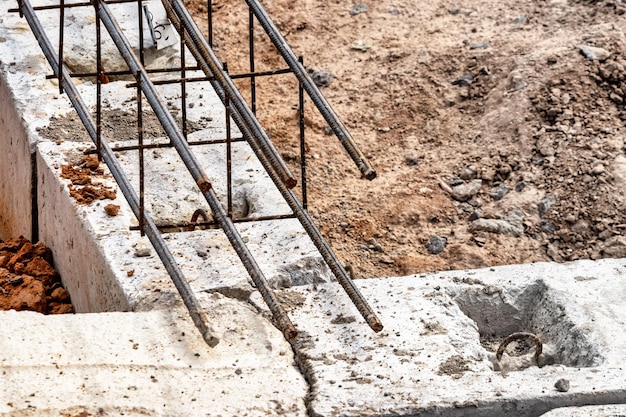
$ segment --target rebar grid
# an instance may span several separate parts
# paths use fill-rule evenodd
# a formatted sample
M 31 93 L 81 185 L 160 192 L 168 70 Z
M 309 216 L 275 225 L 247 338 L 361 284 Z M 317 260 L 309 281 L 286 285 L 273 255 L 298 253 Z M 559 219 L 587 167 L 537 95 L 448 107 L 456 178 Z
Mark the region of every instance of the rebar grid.
M 297 218 L 338 280 L 370 327 L 377 332 L 383 328 L 381 322 L 362 296 L 307 213 L 306 160 L 304 137 L 304 90 L 308 93 L 365 177 L 371 180 L 376 175 L 304 69 L 301 58 L 292 63 L 293 53 L 286 43 L 279 50 L 289 68 L 262 72 L 255 72 L 253 24 L 255 15 L 273 41 L 277 31 L 260 6 L 247 1 L 249 8 L 249 38 L 250 73 L 229 75 L 227 65 L 218 61 L 212 49 L 212 13 L 210 0 L 208 6 L 209 31 L 208 40 L 204 38 L 180 0 L 161 0 L 170 20 L 180 36 L 180 68 L 147 70 L 144 66 L 143 9 L 141 0 L 93 0 L 89 3 L 65 3 L 55 6 L 32 7 L 28 0 L 18 0 L 19 8 L 14 10 L 25 16 L 53 70 L 53 77 L 58 79 L 60 92 L 66 92 L 96 146 L 95 154 L 107 164 L 139 222 L 138 230 L 147 235 L 175 284 L 194 322 L 209 345 L 214 346 L 217 342 L 190 287 L 145 207 L 144 182 L 144 150 L 158 147 L 174 147 L 198 186 L 214 214 L 215 220 L 211 222 L 203 212 L 203 222 L 197 222 L 198 215 L 194 214 L 191 226 L 187 223 L 174 226 L 208 228 L 217 226 L 223 230 L 273 315 L 275 322 L 288 340 L 296 336 L 296 329 L 274 295 L 265 277 L 234 226 L 235 222 L 258 221 L 268 219 Z M 299 120 L 302 204 L 291 189 L 296 185 L 296 180 L 256 118 L 256 77 L 294 73 L 299 81 Z M 233 219 L 232 205 L 231 142 L 247 141 L 292 211 L 291 215 L 269 216 Z M 133 74 L 136 82 L 126 85 L 137 89 L 137 118 L 138 134 L 137 145 L 112 148 L 102 134 L 101 85 L 109 81 L 108 76 Z M 96 68 L 94 72 L 69 74 L 63 65 L 63 32 L 64 8 L 93 5 L 96 16 Z M 226 112 L 226 139 L 187 142 L 186 83 L 208 81 L 224 104 Z M 226 210 L 221 206 L 209 180 L 191 150 L 191 145 L 225 143 L 227 151 L 227 199 Z M 130 45 L 109 9 L 108 3 L 136 2 L 139 19 L 139 58 L 134 54 Z M 142 97 L 146 98 L 170 140 L 170 144 L 145 144 L 143 140 Z M 128 71 L 105 72 L 101 60 L 101 24 L 105 27 L 128 67 Z M 155 84 L 179 83 L 181 87 L 182 125 L 180 129 L 156 91 Z M 47 38 L 34 10 L 60 8 L 58 56 Z M 95 76 L 97 96 L 95 123 L 72 81 L 71 76 Z M 113 151 L 137 150 L 139 157 L 139 195 L 135 192 Z M 251 91 L 251 109 L 231 81 L 237 78 L 249 78 Z M 180 78 L 152 82 L 148 74 L 180 72 Z M 231 117 L 242 133 L 242 137 L 232 137 L 230 126 Z M 186 65 L 186 49 L 190 52 L 198 63 L 193 67 Z M 198 70 L 204 71 L 205 77 L 188 77 L 187 71 Z

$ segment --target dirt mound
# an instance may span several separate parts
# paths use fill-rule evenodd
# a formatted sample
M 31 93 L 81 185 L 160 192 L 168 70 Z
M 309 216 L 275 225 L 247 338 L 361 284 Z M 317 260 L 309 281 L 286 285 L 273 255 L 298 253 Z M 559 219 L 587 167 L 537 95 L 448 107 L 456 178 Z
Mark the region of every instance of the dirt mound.
M 59 275 L 52 266 L 52 260 L 51 251 L 40 242 L 33 244 L 23 237 L 0 243 L 0 310 L 36 311 L 45 314 L 55 314 L 72 313 L 73 309 L 69 294 L 62 286 Z
M 542 261 L 564 261 L 626 256 L 626 146 L 624 130 L 626 92 L 626 5 L 621 1 L 595 0 L 521 0 L 516 2 L 435 0 L 418 5 L 408 0 L 334 2 L 311 0 L 263 0 L 263 5 L 309 69 L 326 74 L 323 91 L 377 171 L 379 177 L 370 183 L 362 179 L 309 101 L 306 105 L 310 212 L 341 259 L 352 264 L 357 277 L 394 276 L 433 270 L 460 269 Z M 257 115 L 286 160 L 297 170 L 297 96 L 292 76 L 257 80 Z M 234 73 L 248 71 L 247 10 L 234 0 L 214 0 L 214 43 L 218 56 Z M 255 25 L 257 71 L 285 66 Z M 200 0 L 191 3 L 200 22 L 207 19 Z M 247 95 L 251 87 L 246 80 L 237 80 L 239 88 Z

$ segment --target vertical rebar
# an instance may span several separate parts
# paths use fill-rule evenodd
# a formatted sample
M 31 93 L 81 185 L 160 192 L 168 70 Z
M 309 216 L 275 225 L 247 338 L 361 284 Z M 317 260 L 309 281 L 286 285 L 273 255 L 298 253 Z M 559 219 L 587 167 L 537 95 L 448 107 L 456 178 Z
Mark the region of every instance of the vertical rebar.
M 307 191 L 306 172 L 307 163 L 306 154 L 305 131 L 304 97 L 304 90 L 301 82 L 298 82 L 299 104 L 299 135 L 300 139 L 301 179 L 302 203 L 303 209 L 307 211 L 308 207 Z M 303 66 L 303 57 L 299 56 L 299 61 Z
M 102 161 L 101 150 L 102 122 L 102 105 L 101 100 L 102 90 L 102 86 L 104 74 L 102 62 L 101 33 L 101 25 L 99 13 L 96 8 L 96 66 L 97 70 L 96 83 L 96 115 L 97 137 L 96 145 L 98 160 Z M 101 0 L 96 0 L 94 1 L 98 2 Z
M 225 105 L 225 115 L 226 137 L 226 169 L 227 191 L 227 212 L 228 216 L 232 221 L 233 217 L 232 186 L 232 148 L 231 143 L 232 139 L 231 132 L 231 122 L 230 124 L 231 115 L 230 100 L 226 96 Z M 223 62 L 223 68 L 226 74 L 228 72 L 228 67 L 226 62 Z
M 60 52 L 58 53 L 60 66 L 63 67 L 64 57 L 64 27 L 65 5 L 65 0 L 60 0 L 59 18 L 60 22 L 59 27 L 59 43 L 58 47 Z M 59 71 L 58 75 L 59 93 L 63 95 L 63 71 Z
M 255 60 L 254 37 L 254 16 L 251 10 L 249 10 L 249 61 L 250 71 L 251 105 L 252 114 L 256 115 L 256 91 L 255 68 Z
M 186 61 L 185 57 L 186 53 L 185 49 L 185 35 L 184 31 L 180 31 L 180 51 L 181 59 L 180 57 L 181 69 L 181 101 L 182 123 L 182 132 L 185 139 L 188 140 L 187 112 L 187 100 L 186 77 Z
M 138 81 L 136 90 L 137 98 L 137 122 L 139 173 L 139 196 L 140 208 L 139 227 L 141 236 L 144 236 L 145 210 L 145 171 L 144 148 L 142 92 Z M 140 61 L 143 66 L 144 60 L 144 40 L 143 33 L 144 29 L 143 14 L 143 6 L 141 0 L 137 0 L 138 10 L 139 44 Z
M 213 19 L 212 4 L 212 0 L 208 0 L 207 3 L 207 29 L 208 35 L 207 33 L 208 43 L 212 49 L 213 45 Z
M 302 206 L 293 192 L 286 184 L 273 163 L 261 147 L 260 141 L 248 140 L 249 144 L 272 180 L 315 245 L 325 261 L 356 307 L 359 312 L 374 331 L 378 332 L 383 329 L 383 325 L 346 272 L 345 269 L 319 231 L 306 210 Z M 207 76 L 220 78 L 220 82 L 212 82 L 213 86 L 222 99 L 226 94 L 226 86 L 230 86 L 231 80 L 227 78 L 216 64 L 217 60 L 201 35 L 195 23 L 180 0 L 161 0 L 171 21 L 181 21 L 189 36 L 187 45 L 196 60 Z M 252 131 L 247 124 L 243 123 L 240 128 L 244 136 L 251 135 Z M 372 179 L 376 173 L 372 170 L 364 169 Z M 233 96 L 238 100 L 242 100 L 238 94 Z M 239 116 L 235 111 L 232 117 Z
M 154 85 L 149 78 L 144 67 L 139 64 L 128 41 L 124 35 L 106 3 L 100 1 L 98 5 L 101 15 L 101 19 L 104 25 L 138 83 L 181 159 L 194 179 L 197 185 L 211 209 L 218 223 L 245 267 L 276 321 L 277 327 L 279 327 L 287 339 L 291 340 L 296 336 L 297 331 L 283 307 L 279 304 L 266 279 L 233 223 L 223 208 L 213 188 L 211 183 L 184 139 L 174 119 L 161 98 L 157 93 Z
M 215 336 L 214 331 L 208 324 L 208 318 L 201 308 L 199 303 L 176 261 L 149 215 L 146 214 L 145 231 L 147 236 L 173 281 L 194 323 L 209 346 L 214 347 L 219 343 L 219 339 Z M 52 45 L 46 35 L 41 24 L 28 0 L 20 0 L 20 9 L 23 16 L 25 16 L 32 31 L 55 74 L 61 71 L 64 72 L 62 79 L 66 93 L 93 142 L 96 143 L 97 139 L 96 127 L 88 108 L 82 99 L 70 76 L 60 63 Z M 126 176 L 113 151 L 106 140 L 102 136 L 102 152 L 103 158 L 136 217 L 140 218 L 138 198 L 129 180 Z M 99 8 L 98 1 L 93 0 L 95 6 Z
M 284 183 L 289 188 L 293 188 L 297 182 L 277 150 L 235 86 L 231 78 L 224 73 L 221 63 L 217 58 L 181 0 L 161 0 L 170 20 L 175 23 L 177 28 L 179 21 L 187 33 L 187 46 L 205 74 L 212 79 L 211 83 L 223 103 L 226 95 L 228 95 L 233 108 L 232 115 L 240 130 L 249 142 L 255 142 L 255 148 L 261 151 Z
M 310 76 L 298 62 L 294 53 L 281 33 L 275 26 L 258 0 L 245 0 L 257 19 L 280 54 L 302 84 L 311 99 L 344 147 L 346 151 L 358 168 L 363 176 L 370 180 L 376 178 L 376 173 L 358 147 L 352 137 L 343 124 L 326 99 L 312 80 Z

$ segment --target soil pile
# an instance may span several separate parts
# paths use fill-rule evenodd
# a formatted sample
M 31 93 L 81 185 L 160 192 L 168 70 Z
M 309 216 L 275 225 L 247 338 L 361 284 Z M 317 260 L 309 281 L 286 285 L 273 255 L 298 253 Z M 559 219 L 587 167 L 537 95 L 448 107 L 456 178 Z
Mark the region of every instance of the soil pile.
M 72 313 L 73 309 L 69 294 L 62 286 L 58 273 L 52 266 L 52 258 L 51 251 L 40 242 L 33 244 L 23 237 L 19 237 L 5 242 L 0 241 L 0 310 L 34 311 L 45 314 L 57 314 Z
M 489 0 L 436 0 L 418 3 L 408 0 L 353 1 L 263 0 L 263 5 L 313 75 L 320 87 L 376 170 L 379 178 L 365 182 L 310 101 L 306 102 L 310 212 L 340 258 L 352 264 L 357 277 L 394 276 L 433 270 L 461 269 L 527 262 L 626 257 L 626 130 L 626 4 L 622 1 L 561 0 L 504 2 Z M 293 75 L 256 78 L 257 116 L 284 157 L 297 170 L 300 155 L 297 144 L 298 96 Z M 231 74 L 249 72 L 247 9 L 239 0 L 214 0 L 213 42 L 219 59 L 228 63 Z M 255 22 L 255 69 L 262 72 L 286 66 Z M 195 0 L 189 5 L 206 28 L 206 2 Z M 249 97 L 250 81 L 239 78 L 237 87 Z

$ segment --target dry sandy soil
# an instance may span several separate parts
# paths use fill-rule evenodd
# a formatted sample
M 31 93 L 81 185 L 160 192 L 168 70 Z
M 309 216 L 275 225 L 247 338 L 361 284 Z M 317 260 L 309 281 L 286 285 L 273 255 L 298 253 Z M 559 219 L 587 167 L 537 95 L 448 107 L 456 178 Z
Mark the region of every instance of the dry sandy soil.
M 310 210 L 340 258 L 352 264 L 357 276 L 394 276 L 433 270 L 459 269 L 528 262 L 626 257 L 626 216 L 624 194 L 626 183 L 625 131 L 626 69 L 626 5 L 620 0 L 555 0 L 537 1 L 433 0 L 425 3 L 406 0 L 343 2 L 335 0 L 263 0 L 263 5 L 307 67 L 330 84 L 321 88 L 379 174 L 372 182 L 363 179 L 335 138 L 326 134 L 326 124 L 307 102 Z M 297 100 L 294 77 L 289 75 L 259 81 L 258 116 L 285 158 L 297 166 L 299 155 L 296 138 Z M 214 46 L 221 60 L 228 62 L 231 74 L 248 70 L 247 8 L 242 0 L 214 0 Z M 257 23 L 255 33 L 258 71 L 285 67 Z M 198 19 L 206 21 L 206 3 L 194 0 L 190 6 Z M 250 91 L 247 82 L 239 81 L 242 92 Z

